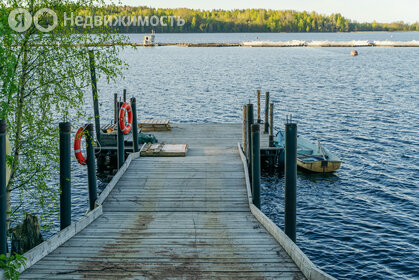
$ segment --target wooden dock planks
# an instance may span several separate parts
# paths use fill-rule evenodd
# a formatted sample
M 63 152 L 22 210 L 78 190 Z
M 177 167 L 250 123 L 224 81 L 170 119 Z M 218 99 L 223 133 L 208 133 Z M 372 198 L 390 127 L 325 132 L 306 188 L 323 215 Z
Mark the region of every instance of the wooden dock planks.
M 241 135 L 241 125 L 206 125 L 175 124 L 170 132 L 155 132 L 157 138 L 166 143 L 187 143 L 189 149 L 187 157 L 171 158 L 135 158 L 103 204 L 104 214 L 72 238 L 22 274 L 21 279 L 291 279 L 305 279 L 300 270 L 283 249 L 250 212 L 247 197 L 243 167 L 237 148 Z

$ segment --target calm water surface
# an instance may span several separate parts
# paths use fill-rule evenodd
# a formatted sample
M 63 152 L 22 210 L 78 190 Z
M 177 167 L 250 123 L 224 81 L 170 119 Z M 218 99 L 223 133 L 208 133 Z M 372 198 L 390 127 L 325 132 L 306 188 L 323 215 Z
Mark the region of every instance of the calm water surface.
M 324 146 L 337 153 L 343 160 L 342 168 L 334 174 L 326 176 L 298 173 L 298 204 L 297 243 L 313 262 L 330 274 L 340 279 L 419 279 L 419 151 L 419 48 L 358 48 L 359 57 L 349 57 L 350 48 L 199 48 L 159 47 L 123 50 L 122 56 L 131 65 L 124 78 L 112 85 L 100 84 L 102 123 L 111 122 L 113 93 L 125 89 L 139 100 L 139 118 L 166 118 L 174 122 L 241 122 L 241 106 L 251 99 L 254 103 L 256 90 L 270 91 L 272 100 L 275 104 L 275 122 L 278 128 L 283 127 L 286 114 L 292 114 L 298 125 L 299 133 L 314 140 L 319 138 Z M 419 40 L 419 33 L 371 33 L 323 34 L 168 34 L 157 35 L 157 40 L 167 42 L 234 42 L 253 39 L 257 36 L 264 40 L 349 40 Z M 264 176 L 262 209 L 279 227 L 283 229 L 283 178 Z M 87 207 L 86 170 L 74 164 L 74 178 L 82 176 L 73 186 L 74 217 L 78 219 Z M 142 41 L 142 35 L 131 35 L 133 41 Z M 86 109 L 91 110 L 90 104 L 86 102 Z

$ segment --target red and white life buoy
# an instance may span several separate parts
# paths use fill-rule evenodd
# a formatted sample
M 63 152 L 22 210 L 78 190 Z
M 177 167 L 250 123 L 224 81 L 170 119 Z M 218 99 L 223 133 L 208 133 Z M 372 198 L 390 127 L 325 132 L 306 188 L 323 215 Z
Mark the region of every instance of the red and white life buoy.
M 75 137 L 74 144 L 74 148 L 75 156 L 78 162 L 82 165 L 86 165 L 87 163 L 86 159 L 83 155 L 81 151 L 81 140 L 84 134 L 84 132 L 87 127 L 87 125 L 83 125 L 85 126 L 80 127 L 77 132 Z
M 128 134 L 131 131 L 133 119 L 133 113 L 131 107 L 128 103 L 124 102 L 121 107 L 119 115 L 119 125 L 121 130 L 124 134 Z M 125 117 L 126 113 L 128 116 L 128 120 L 126 124 L 125 122 Z

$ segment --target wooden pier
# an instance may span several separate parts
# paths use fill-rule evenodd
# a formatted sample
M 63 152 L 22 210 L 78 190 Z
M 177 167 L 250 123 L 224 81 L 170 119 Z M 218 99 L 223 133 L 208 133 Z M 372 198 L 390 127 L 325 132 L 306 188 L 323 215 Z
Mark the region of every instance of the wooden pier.
M 21 275 L 21 279 L 295 279 L 335 279 L 315 267 L 296 245 L 252 203 L 249 179 L 246 161 L 238 143 L 242 141 L 242 124 L 172 124 L 172 131 L 152 133 L 162 142 L 174 144 L 189 144 L 187 157 L 140 157 L 140 153 L 132 153 L 113 179 L 97 200 L 97 207 L 83 218 L 25 254 L 28 267 Z M 262 134 L 261 147 L 268 145 L 267 135 Z

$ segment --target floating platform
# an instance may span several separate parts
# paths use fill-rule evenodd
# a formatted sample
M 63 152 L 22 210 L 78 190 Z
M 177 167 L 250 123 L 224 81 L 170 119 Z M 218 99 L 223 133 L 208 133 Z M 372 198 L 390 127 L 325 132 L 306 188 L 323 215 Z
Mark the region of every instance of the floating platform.
M 153 144 L 149 143 L 144 146 L 144 147 L 141 152 L 141 156 L 146 157 L 184 157 L 187 155 L 188 145 L 186 144 L 169 144 L 161 143 Z
M 150 47 L 176 46 L 179 47 L 419 47 L 419 41 L 415 40 L 411 41 L 373 41 L 371 42 L 366 40 L 364 41 L 310 41 L 310 42 L 299 40 L 293 40 L 289 41 L 251 41 L 232 43 L 186 43 L 172 43 L 168 42 L 146 43 L 148 44 L 131 42 L 132 43 L 117 43 L 95 44 L 60 45 L 62 46 L 83 47 L 95 47 L 118 46 L 127 46 Z M 40 46 L 52 46 L 56 47 L 58 45 L 50 44 L 32 44 L 33 47 Z

